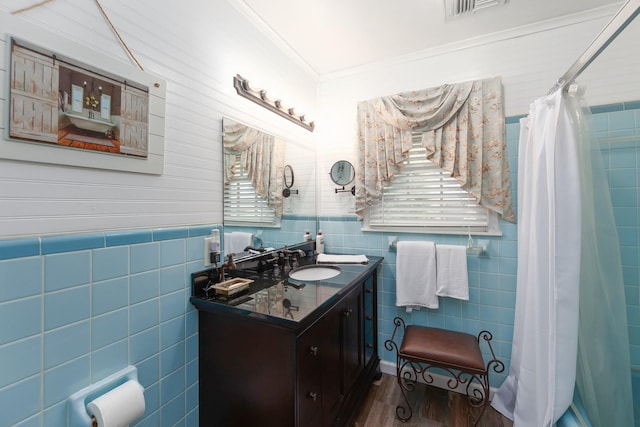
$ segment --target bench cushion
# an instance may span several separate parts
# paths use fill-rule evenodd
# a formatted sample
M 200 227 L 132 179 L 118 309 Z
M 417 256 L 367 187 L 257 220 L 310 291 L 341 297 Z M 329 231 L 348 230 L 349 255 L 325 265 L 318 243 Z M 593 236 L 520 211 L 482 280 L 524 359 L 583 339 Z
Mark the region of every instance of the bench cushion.
M 487 374 L 486 369 L 477 338 L 469 334 L 460 332 L 428 327 L 410 325 L 406 327 L 399 354 L 403 359 L 411 359 L 445 367 L 449 367 L 472 373 Z

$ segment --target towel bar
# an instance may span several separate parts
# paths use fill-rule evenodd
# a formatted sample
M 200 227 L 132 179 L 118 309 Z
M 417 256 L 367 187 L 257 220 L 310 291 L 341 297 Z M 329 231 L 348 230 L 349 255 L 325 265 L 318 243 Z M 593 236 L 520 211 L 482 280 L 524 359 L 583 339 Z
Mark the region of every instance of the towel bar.
M 478 240 L 477 245 L 471 246 L 472 247 L 467 246 L 467 255 L 484 255 L 488 256 L 488 247 L 491 240 Z M 397 251 L 397 245 L 398 241 L 394 238 L 389 238 L 389 250 L 393 252 Z

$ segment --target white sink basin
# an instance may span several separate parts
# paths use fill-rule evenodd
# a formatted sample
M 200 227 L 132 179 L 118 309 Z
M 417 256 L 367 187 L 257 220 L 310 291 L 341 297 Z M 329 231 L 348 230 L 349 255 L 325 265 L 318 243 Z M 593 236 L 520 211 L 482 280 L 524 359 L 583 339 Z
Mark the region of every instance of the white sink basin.
M 312 265 L 304 266 L 293 269 L 289 274 L 289 278 L 297 281 L 306 282 L 312 281 L 325 280 L 339 275 L 341 271 L 339 267 L 330 265 L 323 265 L 316 264 Z

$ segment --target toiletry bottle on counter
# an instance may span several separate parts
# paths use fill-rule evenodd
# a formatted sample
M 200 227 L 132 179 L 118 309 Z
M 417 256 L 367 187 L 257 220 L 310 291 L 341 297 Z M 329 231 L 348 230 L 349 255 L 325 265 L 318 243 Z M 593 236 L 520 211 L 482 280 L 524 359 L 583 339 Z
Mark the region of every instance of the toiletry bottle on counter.
M 307 229 L 303 237 L 303 241 L 305 242 L 309 242 L 313 239 L 312 238 L 309 231 Z
M 220 251 L 220 233 L 218 229 L 212 229 L 211 233 L 210 250 L 212 252 L 219 253 Z
M 319 254 L 324 253 L 324 243 L 325 245 L 324 237 L 322 233 L 322 230 L 319 230 L 317 235 L 316 238 L 316 252 Z

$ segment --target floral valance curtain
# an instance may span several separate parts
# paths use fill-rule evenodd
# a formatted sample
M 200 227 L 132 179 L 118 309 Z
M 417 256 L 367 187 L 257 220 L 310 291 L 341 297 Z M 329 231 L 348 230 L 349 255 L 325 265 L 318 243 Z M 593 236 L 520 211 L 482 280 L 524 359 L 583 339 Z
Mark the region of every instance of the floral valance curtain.
M 501 78 L 496 78 L 445 85 L 429 89 L 402 93 L 358 103 L 358 143 L 356 183 L 356 213 L 361 219 L 366 208 L 382 196 L 382 188 L 400 169 L 402 162 L 407 159 L 412 143 L 412 133 L 422 133 L 422 144 L 427 152 L 427 158 L 447 171 L 483 206 L 502 215 L 505 220 L 515 222 L 511 199 L 511 187 L 505 140 L 505 130 Z
M 258 195 L 267 201 L 269 207 L 274 209 L 276 216 L 280 217 L 282 213 L 282 172 L 284 165 L 284 152 L 281 144 L 277 144 L 273 136 L 239 123 L 225 123 L 223 140 L 224 150 L 224 183 L 227 184 L 237 172 L 236 167 L 236 157 L 240 155 L 240 164 L 245 169 Z

